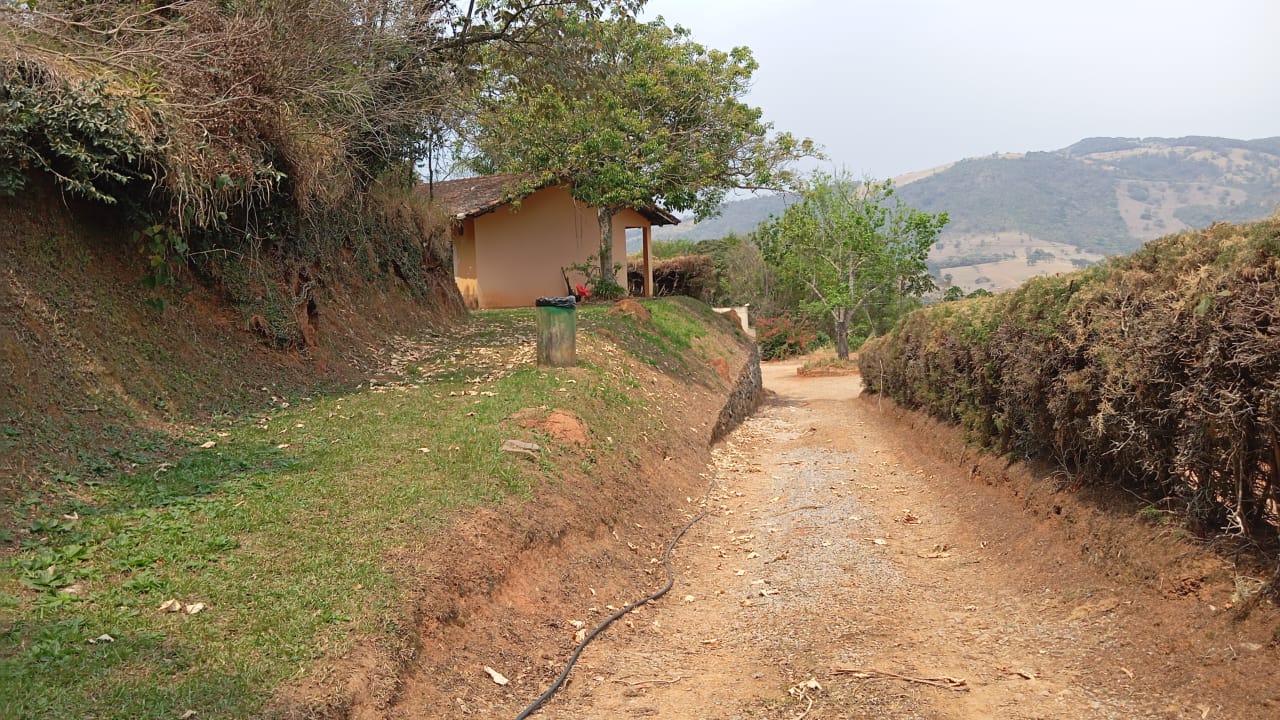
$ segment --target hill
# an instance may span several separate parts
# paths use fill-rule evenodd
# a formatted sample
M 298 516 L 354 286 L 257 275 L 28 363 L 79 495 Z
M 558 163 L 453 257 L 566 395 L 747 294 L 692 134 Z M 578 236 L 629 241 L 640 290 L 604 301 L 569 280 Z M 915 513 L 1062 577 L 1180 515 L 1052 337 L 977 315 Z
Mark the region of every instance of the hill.
M 694 223 L 691 217 L 683 217 L 680 225 L 654 228 L 654 237 L 659 240 L 670 240 L 679 239 L 695 241 L 720 238 L 732 233 L 747 234 L 770 216 L 780 214 L 784 211 L 792 196 L 788 194 L 770 194 L 722 203 L 718 216 Z M 629 247 L 628 252 L 635 251 Z
M 1269 217 L 1280 204 L 1280 137 L 1246 140 L 1201 136 L 1173 138 L 1092 137 L 1055 151 L 1006 154 L 967 159 L 897 178 L 904 200 L 926 211 L 948 211 L 952 219 L 931 259 L 938 277 L 969 288 L 1005 289 L 1030 277 L 1075 269 L 1110 255 L 1131 251 L 1148 240 L 1183 230 L 1206 227 L 1218 221 L 1243 222 Z M 774 198 L 755 198 L 725 204 L 726 213 L 716 220 L 677 228 L 678 236 L 691 239 L 750 231 L 771 212 L 781 211 L 782 203 Z
M 902 187 L 902 195 L 910 202 L 928 210 L 948 209 L 954 218 L 948 234 L 965 235 L 1014 231 L 1108 255 L 1132 250 L 1145 241 L 1173 232 L 1206 226 L 1218 221 L 1244 221 L 1269 216 L 1280 201 L 1280 138 L 1250 141 L 1205 137 L 1172 138 L 1090 138 L 1055 152 L 1032 152 L 1019 156 L 962 160 L 943 171 Z

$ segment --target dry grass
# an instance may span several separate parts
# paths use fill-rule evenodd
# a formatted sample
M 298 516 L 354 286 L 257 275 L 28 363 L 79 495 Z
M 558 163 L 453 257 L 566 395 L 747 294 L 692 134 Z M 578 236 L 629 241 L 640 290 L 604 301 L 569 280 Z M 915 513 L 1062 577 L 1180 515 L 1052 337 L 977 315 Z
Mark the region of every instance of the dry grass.
M 1018 286 L 1031 278 L 1072 272 L 1078 269 L 1071 261 L 1098 262 L 1104 257 L 1067 244 L 1042 240 L 1020 232 L 1001 232 L 1003 233 L 963 234 L 947 236 L 942 249 L 931 251 L 931 259 L 943 260 L 977 254 L 1008 254 L 1014 256 L 1002 261 L 941 268 L 941 274 L 951 274 L 953 284 L 967 290 L 981 288 L 993 291 L 1007 290 Z M 1026 254 L 1038 250 L 1053 254 L 1055 259 L 1027 265 Z
M 804 376 L 841 376 L 859 374 L 859 369 L 856 356 L 846 360 L 842 360 L 836 357 L 826 357 L 807 360 L 797 370 L 797 375 Z
M 153 171 L 155 187 L 167 197 L 174 225 L 217 226 L 232 207 L 253 212 L 283 194 L 300 212 L 342 204 L 382 171 L 406 160 L 406 135 L 443 102 L 455 85 L 449 65 L 430 58 L 430 46 L 415 44 L 407 29 L 427 27 L 411 22 L 354 22 L 353 14 L 374 12 L 373 7 L 318 0 L 297 4 L 241 4 L 234 8 L 213 0 L 186 0 L 154 6 L 100 0 L 84 3 L 43 3 L 3 12 L 10 23 L 0 40 L 0 62 L 21 65 L 30 81 L 69 87 L 87 79 L 104 80 L 111 95 L 130 101 L 131 130 L 149 150 L 143 160 Z M 389 62 L 416 52 L 419 62 Z

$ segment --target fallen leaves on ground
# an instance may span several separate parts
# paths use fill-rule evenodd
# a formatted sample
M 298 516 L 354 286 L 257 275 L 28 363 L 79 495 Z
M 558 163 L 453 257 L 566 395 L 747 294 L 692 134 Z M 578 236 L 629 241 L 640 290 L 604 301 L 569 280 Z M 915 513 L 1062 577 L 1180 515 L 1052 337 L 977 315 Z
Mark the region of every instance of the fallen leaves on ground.
M 815 677 L 811 677 L 810 679 L 792 686 L 788 689 L 788 694 L 794 697 L 804 697 L 809 691 L 821 693 L 822 687 Z
M 914 677 L 873 669 L 851 668 L 837 668 L 832 671 L 842 675 L 848 675 L 857 679 L 894 679 L 912 683 L 921 684 L 947 689 L 959 692 L 966 692 L 970 690 L 966 680 L 954 678 L 948 676 L 934 677 Z
M 1075 621 L 1089 618 L 1109 612 L 1117 608 L 1121 603 L 1117 597 L 1109 597 L 1090 603 L 1085 603 L 1078 606 L 1071 611 L 1067 618 L 1068 621 Z
M 935 544 L 930 552 L 918 554 L 918 557 L 926 559 L 939 559 L 951 557 L 950 549 L 952 547 L 948 544 Z
M 169 599 L 162 603 L 156 610 L 166 613 L 173 613 L 184 612 L 189 615 L 194 615 L 200 613 L 208 607 L 205 603 L 201 602 L 186 604 L 176 599 Z

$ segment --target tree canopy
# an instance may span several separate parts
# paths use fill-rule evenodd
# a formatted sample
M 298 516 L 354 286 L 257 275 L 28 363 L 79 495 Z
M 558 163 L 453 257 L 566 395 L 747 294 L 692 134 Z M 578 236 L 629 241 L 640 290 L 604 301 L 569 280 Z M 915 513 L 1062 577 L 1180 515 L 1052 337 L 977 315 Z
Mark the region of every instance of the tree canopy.
M 0 197 L 19 193 L 33 173 L 45 173 L 70 192 L 121 206 L 130 223 L 157 230 L 147 240 L 152 261 L 184 263 L 197 256 L 210 267 L 218 249 L 256 258 L 264 246 L 312 259 L 332 256 L 332 243 L 387 242 L 383 220 L 396 224 L 397 267 L 418 264 L 410 251 L 426 232 L 437 246 L 447 242 L 429 208 L 412 195 L 415 167 L 433 174 L 463 156 L 478 170 L 531 172 L 539 183 L 568 180 L 580 200 L 599 207 L 602 240 L 611 237 L 613 212 L 654 204 L 669 210 L 712 214 L 730 187 L 776 187 L 789 181 L 788 160 L 814 151 L 811 142 L 773 131 L 758 109 L 742 102 L 757 64 L 746 47 L 723 52 L 701 46 L 682 28 L 634 19 L 644 0 L 432 0 L 169 0 L 143 4 L 121 0 L 43 0 L 0 5 Z M 601 277 L 613 277 L 612 243 L 601 244 Z
M 829 313 L 834 326 L 838 357 L 848 359 L 850 326 L 857 322 L 868 337 L 897 318 L 906 308 L 909 301 L 936 288 L 924 261 L 949 217 L 946 213 L 929 214 L 909 207 L 896 196 L 892 181 L 856 181 L 845 174 L 815 174 L 803 191 L 800 201 L 788 207 L 784 214 L 762 225 L 756 236 L 764 257 L 790 282 L 802 289 L 806 298 L 801 307 L 807 311 Z
M 612 214 L 622 208 L 657 204 L 671 211 L 692 211 L 700 216 L 712 215 L 729 189 L 779 187 L 792 178 L 785 166 L 790 160 L 815 151 L 812 142 L 777 132 L 761 118 L 761 111 L 742 101 L 757 65 L 748 48 L 740 47 L 727 52 L 708 48 L 691 40 L 686 29 L 666 25 L 662 20 L 644 23 L 626 17 L 607 20 L 586 18 L 571 29 L 578 42 L 569 44 L 558 65 L 541 56 L 520 63 L 496 66 L 467 139 L 473 164 L 486 170 L 534 173 L 540 180 L 569 182 L 577 199 L 600 208 L 602 272 L 612 276 L 611 241 Z

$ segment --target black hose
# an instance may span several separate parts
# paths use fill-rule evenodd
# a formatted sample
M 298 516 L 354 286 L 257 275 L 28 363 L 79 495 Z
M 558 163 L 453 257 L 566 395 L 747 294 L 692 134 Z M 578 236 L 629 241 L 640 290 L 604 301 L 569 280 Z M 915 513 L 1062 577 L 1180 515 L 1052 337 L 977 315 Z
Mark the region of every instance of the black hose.
M 681 539 L 694 525 L 708 514 L 707 504 L 714 482 L 713 478 L 704 495 L 703 510 L 693 518 L 676 534 L 667 547 L 663 559 L 664 566 L 667 576 L 666 584 L 660 589 L 619 609 L 607 618 L 588 634 L 584 638 L 571 653 L 565 667 L 550 687 L 531 703 L 515 719 L 524 720 L 533 714 L 544 703 L 561 688 L 582 652 L 593 639 L 617 620 L 635 609 L 664 595 L 673 587 L 675 578 L 670 561 L 671 553 Z

